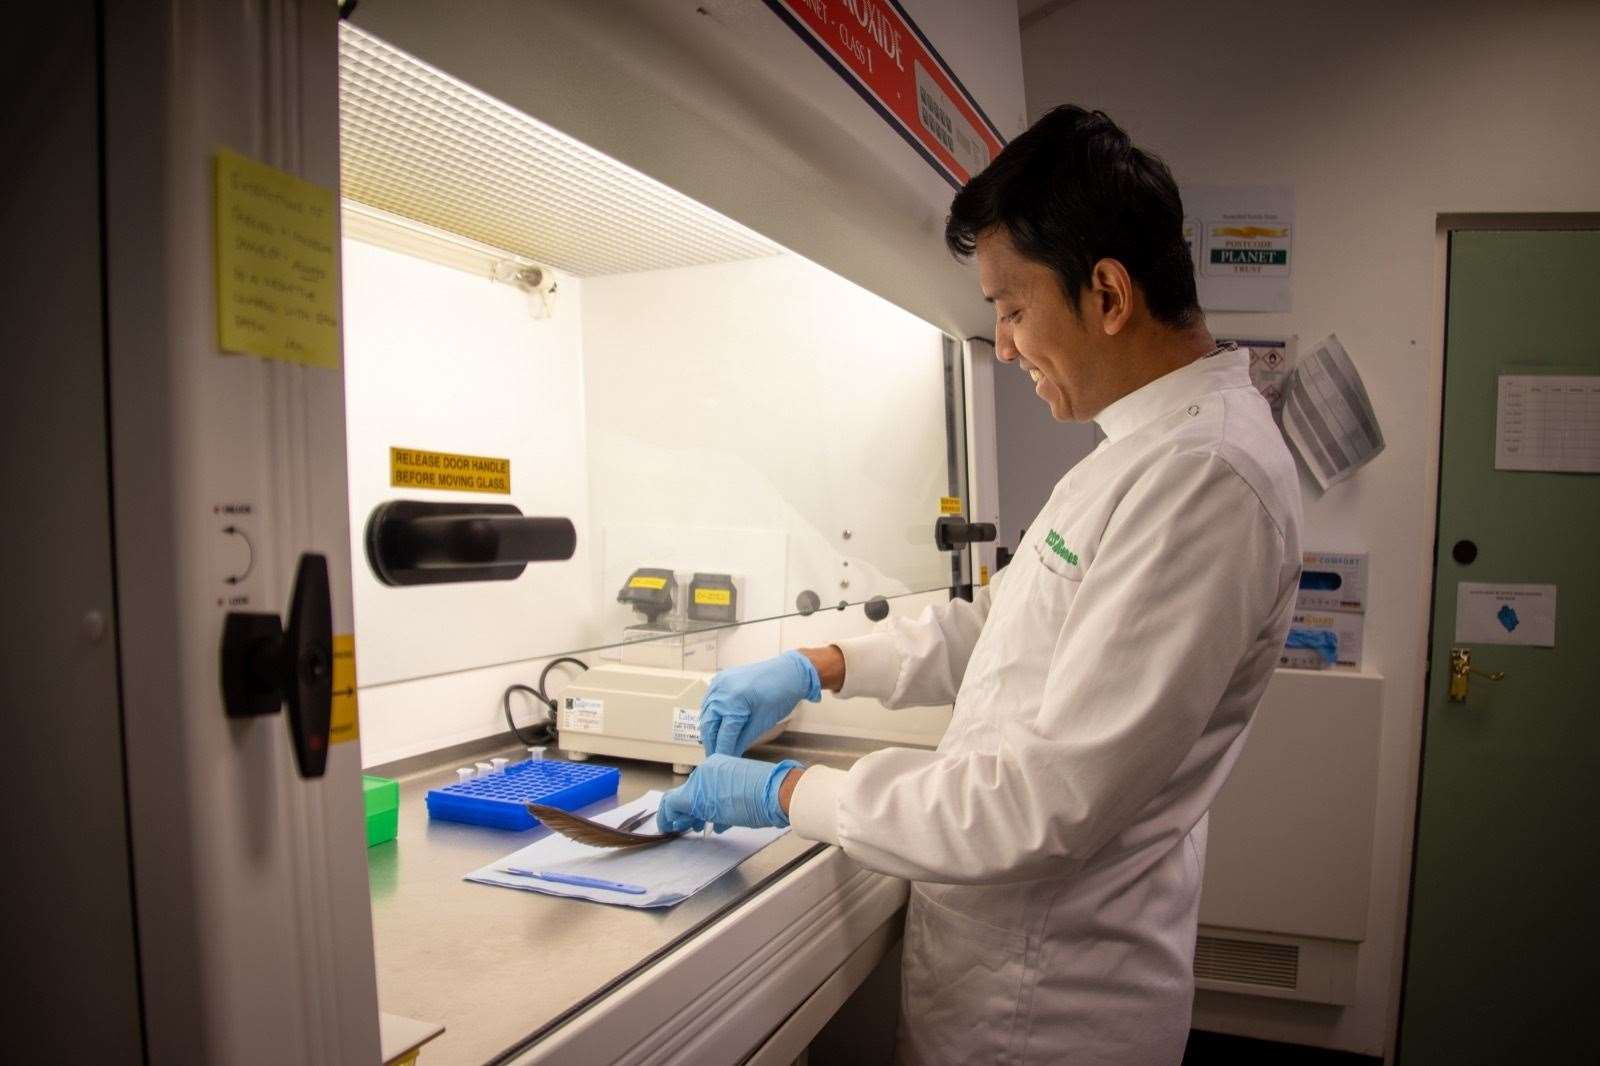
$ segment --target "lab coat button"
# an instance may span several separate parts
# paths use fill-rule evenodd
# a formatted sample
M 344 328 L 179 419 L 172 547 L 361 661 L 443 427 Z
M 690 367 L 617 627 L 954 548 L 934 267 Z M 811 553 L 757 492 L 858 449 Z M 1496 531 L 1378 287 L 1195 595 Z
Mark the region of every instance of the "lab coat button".
M 1187 409 L 1187 413 L 1191 416 L 1196 416 L 1201 412 L 1201 407 L 1197 404 L 1192 404 Z

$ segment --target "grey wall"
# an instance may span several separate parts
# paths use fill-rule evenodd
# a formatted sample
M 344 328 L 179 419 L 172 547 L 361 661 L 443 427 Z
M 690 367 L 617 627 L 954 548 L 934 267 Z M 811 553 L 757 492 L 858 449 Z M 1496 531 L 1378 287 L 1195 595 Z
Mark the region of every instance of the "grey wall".
M 1222 335 L 1299 335 L 1302 351 L 1336 330 L 1363 377 L 1385 434 L 1387 450 L 1357 475 L 1322 494 L 1307 486 L 1302 544 L 1308 549 L 1371 552 L 1365 670 L 1385 676 L 1372 900 L 1353 1007 L 1333 1011 L 1260 998 L 1201 993 L 1194 1008 L 1197 1027 L 1377 1054 L 1392 1036 L 1408 882 L 1432 563 L 1442 357 L 1443 257 L 1437 224 L 1441 213 L 1591 212 L 1600 204 L 1600 143 L 1592 117 L 1600 92 L 1600 5 L 1556 0 L 1511 4 L 1482 0 L 1354 0 L 1341 4 L 1291 0 L 1269 6 L 1248 0 L 1074 0 L 1024 28 L 1024 79 L 1031 117 L 1063 101 L 1103 108 L 1140 143 L 1163 155 L 1181 184 L 1287 184 L 1296 187 L 1294 306 L 1286 314 L 1211 314 L 1212 329 Z
M 994 371 L 996 438 L 1000 511 L 999 545 L 1015 551 L 1022 530 L 1032 522 L 1062 476 L 1094 447 L 1098 434 L 1092 423 L 1060 423 L 1051 416 L 1048 406 L 1035 394 L 1033 385 L 1026 373 L 1013 364 L 998 363 Z

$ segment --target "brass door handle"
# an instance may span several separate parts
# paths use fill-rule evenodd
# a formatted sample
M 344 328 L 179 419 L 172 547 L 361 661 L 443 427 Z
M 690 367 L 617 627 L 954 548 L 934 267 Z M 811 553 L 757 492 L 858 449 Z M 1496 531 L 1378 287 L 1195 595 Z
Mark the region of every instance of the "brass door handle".
M 1503 680 L 1506 675 L 1503 671 L 1484 671 L 1471 665 L 1471 650 L 1467 648 L 1452 648 L 1450 654 L 1450 675 L 1448 697 L 1451 702 L 1463 703 L 1467 700 L 1470 676 L 1476 675 L 1488 681 L 1495 682 Z

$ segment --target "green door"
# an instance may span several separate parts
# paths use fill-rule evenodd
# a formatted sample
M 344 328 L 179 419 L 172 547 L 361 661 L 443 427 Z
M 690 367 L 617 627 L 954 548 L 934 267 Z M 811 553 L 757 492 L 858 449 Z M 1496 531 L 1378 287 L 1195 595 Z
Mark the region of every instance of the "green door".
M 1540 439 L 1570 463 L 1600 452 L 1600 399 L 1600 231 L 1461 231 L 1451 234 L 1435 589 L 1415 862 L 1398 1051 L 1401 1066 L 1600 1063 L 1600 838 L 1600 606 L 1600 474 L 1496 470 L 1496 410 L 1502 388 L 1516 412 L 1517 454 L 1530 454 Z M 1498 643 L 1516 633 L 1537 635 L 1540 599 L 1513 599 L 1505 585 L 1556 585 L 1554 648 Z M 1474 668 L 1506 675 L 1499 683 L 1470 675 L 1464 701 L 1450 700 L 1451 652 L 1467 649 Z M 1456 642 L 1459 582 L 1495 586 L 1459 598 L 1474 639 Z M 1559 374 L 1567 391 L 1528 414 L 1528 396 L 1547 396 Z

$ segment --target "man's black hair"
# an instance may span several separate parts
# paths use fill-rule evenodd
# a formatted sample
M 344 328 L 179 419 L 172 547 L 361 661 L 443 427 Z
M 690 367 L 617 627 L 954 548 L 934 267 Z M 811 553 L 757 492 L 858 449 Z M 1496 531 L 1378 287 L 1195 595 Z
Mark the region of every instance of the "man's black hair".
M 1180 195 L 1170 171 L 1159 158 L 1134 146 L 1127 134 L 1102 112 L 1066 105 L 1054 108 L 1013 141 L 954 197 L 945 229 L 946 243 L 957 256 L 971 256 L 979 235 L 997 226 L 1006 232 L 1019 253 L 1054 270 L 1076 314 L 1078 298 L 1097 260 L 1108 258 L 1121 262 L 1140 289 L 1154 318 L 1172 327 L 1187 327 L 1200 319 L 1192 262 L 1182 234 L 1183 212 Z

